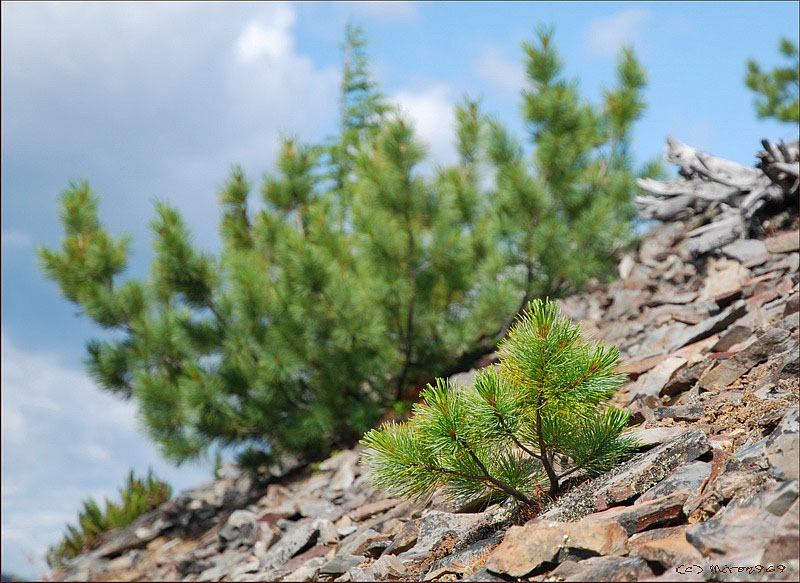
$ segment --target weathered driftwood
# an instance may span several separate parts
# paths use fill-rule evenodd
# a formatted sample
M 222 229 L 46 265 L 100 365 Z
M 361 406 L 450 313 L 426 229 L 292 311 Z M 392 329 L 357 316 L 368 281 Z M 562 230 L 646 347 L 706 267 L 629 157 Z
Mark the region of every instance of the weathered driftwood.
M 704 212 L 712 221 L 692 231 L 687 248 L 695 255 L 701 255 L 746 235 L 754 215 L 765 203 L 794 203 L 800 182 L 800 146 L 797 142 L 772 144 L 766 140 L 761 141 L 765 149 L 757 154 L 759 161 L 756 167 L 750 168 L 697 150 L 669 136 L 667 140 L 665 160 L 679 167 L 680 178 L 664 182 L 651 179 L 637 179 L 637 185 L 656 196 L 636 196 L 639 215 L 643 218 L 665 221 L 681 219 Z
M 685 247 L 688 252 L 695 256 L 703 255 L 714 249 L 720 248 L 734 241 L 745 234 L 745 223 L 739 210 L 725 206 L 721 214 L 716 217 L 712 222 L 694 229 L 688 233 L 689 239 Z
M 773 145 L 767 140 L 761 140 L 764 150 L 756 154 L 760 161 L 756 167 L 766 174 L 775 185 L 791 195 L 797 195 L 800 178 L 800 142 L 793 142 L 789 144 L 780 143 Z

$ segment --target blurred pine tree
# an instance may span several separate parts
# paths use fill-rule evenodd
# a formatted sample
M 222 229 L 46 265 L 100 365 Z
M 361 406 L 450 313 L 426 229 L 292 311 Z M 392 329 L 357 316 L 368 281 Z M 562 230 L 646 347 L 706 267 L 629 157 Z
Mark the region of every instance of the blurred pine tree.
M 534 167 L 525 162 L 521 148 L 498 122 L 485 118 L 476 102 L 466 100 L 456 108 L 458 163 L 426 175 L 419 167 L 428 158 L 407 120 L 389 107 L 370 78 L 361 30 L 347 27 L 339 135 L 316 147 L 284 139 L 274 172 L 260 188 L 264 207 L 256 213 L 249 204 L 250 184 L 240 168 L 234 168 L 221 193 L 223 248 L 218 258 L 196 250 L 177 209 L 158 202 L 152 226 L 155 255 L 149 280 L 119 281 L 128 257 L 129 239 L 111 237 L 97 220 L 98 198 L 85 183 L 71 185 L 60 198 L 66 235 L 61 250 L 39 248 L 44 274 L 59 283 L 64 295 L 105 328 L 122 331 L 122 339 L 89 342 L 87 365 L 102 388 L 137 400 L 143 423 L 167 456 L 180 463 L 213 449 L 235 446 L 248 466 L 258 466 L 289 453 L 309 460 L 350 444 L 378 421 L 383 412 L 429 380 L 466 369 L 479 357 L 493 350 L 518 311 L 532 298 L 576 291 L 592 277 L 610 277 L 619 251 L 630 241 L 631 200 L 635 190 L 629 143 L 632 124 L 643 112 L 644 73 L 630 50 L 621 55 L 618 85 L 598 108 L 580 100 L 576 83 L 564 82 L 550 32 L 541 31 L 537 45 L 525 45 L 530 87 L 524 93 L 524 110 L 534 144 Z

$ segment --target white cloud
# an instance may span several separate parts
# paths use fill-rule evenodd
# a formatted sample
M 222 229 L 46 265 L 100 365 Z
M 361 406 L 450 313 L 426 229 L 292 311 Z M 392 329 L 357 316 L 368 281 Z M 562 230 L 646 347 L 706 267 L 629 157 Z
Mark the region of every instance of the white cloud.
M 514 61 L 506 58 L 497 46 L 488 46 L 478 61 L 474 64 L 474 70 L 479 77 L 508 92 L 519 93 L 525 86 L 526 77 L 522 63 L 518 60 Z
M 2 235 L 1 244 L 3 248 L 20 247 L 24 248 L 30 246 L 31 242 L 30 236 L 22 231 L 13 228 L 11 229 L 2 230 Z
M 131 231 L 130 216 L 143 217 L 132 227 L 135 240 L 144 241 L 151 197 L 165 198 L 179 207 L 201 246 L 210 249 L 218 245 L 218 185 L 225 179 L 232 164 L 241 163 L 252 179 L 273 166 L 280 135 L 295 135 L 304 142 L 319 141 L 335 129 L 339 76 L 338 68 L 318 66 L 297 42 L 298 5 L 270 3 L 3 3 L 2 37 L 3 95 L 2 141 L 4 154 L 26 159 L 28 167 L 44 166 L 58 168 L 60 187 L 71 179 L 87 176 L 95 188 L 118 201 L 116 207 L 102 206 L 109 219 Z M 43 201 L 27 198 L 13 226 L 33 233 L 27 219 Z M 30 173 L 17 173 L 18 181 L 31 180 Z M 18 186 L 17 198 L 28 194 Z
M 631 8 L 609 17 L 595 19 L 589 25 L 586 33 L 585 50 L 588 57 L 608 57 L 617 55 L 621 47 L 627 44 L 637 44 L 641 40 L 644 27 L 651 20 L 651 14 L 648 10 L 641 8 Z
M 2 549 L 4 570 L 38 576 L 45 568 L 43 556 L 48 546 L 58 541 L 66 522 L 74 522 L 82 499 L 88 496 L 118 498 L 117 490 L 131 466 L 139 474 L 145 473 L 149 466 L 179 489 L 194 486 L 210 477 L 209 469 L 188 466 L 178 471 L 159 458 L 153 445 L 138 432 L 134 405 L 101 392 L 84 372 L 65 365 L 52 353 L 24 350 L 13 343 L 2 328 L 0 334 L 2 369 L 1 373 L 2 411 Z
M 436 84 L 422 91 L 415 91 L 405 90 L 394 95 L 394 99 L 413 124 L 416 136 L 429 147 L 431 156 L 435 164 L 448 165 L 457 161 L 457 153 L 454 145 L 455 137 L 454 101 L 452 97 L 452 90 L 445 84 Z
M 295 22 L 295 13 L 291 8 L 285 5 L 277 5 L 273 16 L 268 23 L 254 20 L 247 23 L 237 41 L 237 55 L 242 61 L 247 62 L 253 61 L 263 57 L 276 61 L 290 54 L 294 48 L 294 42 L 291 33 L 291 29 Z
M 79 453 L 94 462 L 109 462 L 113 460 L 113 457 L 111 453 L 108 449 L 97 443 L 87 443 L 80 448 Z
M 315 134 L 326 121 L 335 119 L 339 78 L 339 72 L 333 67 L 317 69 L 310 58 L 296 51 L 293 35 L 293 29 L 296 19 L 294 7 L 282 4 L 270 5 L 272 13 L 247 22 L 241 31 L 236 42 L 236 61 L 227 74 L 228 119 L 240 130 L 239 137 L 227 152 L 231 159 L 245 163 L 258 161 L 261 167 L 271 162 L 280 135 L 296 135 L 303 141 L 322 138 Z
M 19 409 L 8 407 L 4 402 L 2 410 L 2 421 L 3 431 L 2 433 L 4 444 L 6 439 L 11 444 L 21 444 L 25 442 L 27 437 L 27 426 L 25 417 Z

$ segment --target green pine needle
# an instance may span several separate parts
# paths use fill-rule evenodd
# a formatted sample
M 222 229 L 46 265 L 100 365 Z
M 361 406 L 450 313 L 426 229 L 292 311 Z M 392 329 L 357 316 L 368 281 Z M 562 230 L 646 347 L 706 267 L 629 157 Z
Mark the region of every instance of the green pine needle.
M 390 423 L 367 433 L 361 443 L 366 446 L 363 463 L 377 486 L 390 490 L 393 494 L 417 499 L 444 485 L 446 495 L 459 502 L 512 496 L 523 502 L 533 502 L 549 484 L 550 494 L 557 493 L 562 478 L 578 473 L 593 476 L 610 469 L 631 454 L 637 443 L 621 435 L 631 417 L 629 411 L 601 407 L 621 384 L 623 377 L 614 373 L 619 351 L 584 341 L 577 326 L 560 313 L 555 302 L 536 300 L 524 311 L 501 344 L 499 366 L 478 372 L 471 387 L 449 387 L 442 378 L 422 391 L 423 402 L 415 405 L 413 417 L 405 424 Z

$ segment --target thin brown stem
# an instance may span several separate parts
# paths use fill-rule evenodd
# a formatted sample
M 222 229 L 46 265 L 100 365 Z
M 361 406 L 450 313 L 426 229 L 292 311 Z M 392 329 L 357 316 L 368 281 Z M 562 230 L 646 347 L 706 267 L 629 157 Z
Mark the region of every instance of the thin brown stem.
M 541 460 L 546 473 L 550 482 L 550 487 L 549 494 L 553 495 L 557 494 L 559 487 L 559 483 L 558 478 L 555 473 L 545 447 L 544 438 L 542 429 L 541 410 L 541 403 L 537 408 L 537 414 L 536 427 L 541 455 Z
M 415 307 L 417 296 L 417 267 L 415 263 L 416 245 L 410 215 L 407 209 L 404 214 L 408 241 L 408 257 L 409 271 L 408 275 L 411 289 L 408 312 L 406 321 L 405 348 L 404 352 L 405 360 L 402 371 L 397 383 L 396 394 L 397 400 L 400 400 L 411 365 L 411 361 L 413 353 L 413 346 Z
M 522 444 L 519 440 L 507 426 L 503 417 L 499 412 L 495 410 L 495 415 L 499 422 L 502 428 L 506 433 L 519 448 L 526 453 L 532 457 L 536 459 L 542 460 L 542 456 L 534 452 Z
M 462 440 L 461 444 L 473 460 L 483 473 L 483 477 L 482 481 L 488 482 L 510 495 L 527 504 L 532 506 L 536 503 L 523 493 L 502 481 L 490 475 L 487 469 L 474 452 Z
M 560 480 L 569 475 L 583 468 L 585 464 L 581 464 L 581 465 L 576 466 L 567 471 L 563 472 L 562 474 L 558 475 L 558 479 Z

